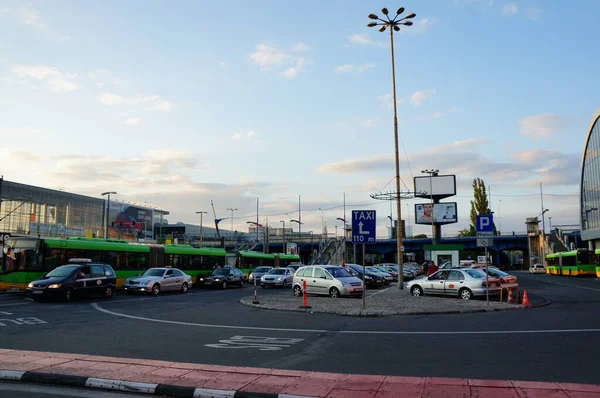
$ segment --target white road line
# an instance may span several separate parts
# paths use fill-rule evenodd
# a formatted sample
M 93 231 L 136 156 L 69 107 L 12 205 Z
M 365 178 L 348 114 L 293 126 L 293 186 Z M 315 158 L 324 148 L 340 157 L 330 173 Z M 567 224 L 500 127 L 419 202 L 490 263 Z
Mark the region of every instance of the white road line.
M 367 295 L 367 298 L 369 298 L 381 293 L 384 292 L 390 288 L 386 288 L 386 289 L 379 291 L 370 295 Z
M 21 303 L 4 304 L 0 304 L 0 307 L 5 307 L 9 306 L 22 305 L 32 304 L 32 302 L 23 302 Z
M 31 302 L 35 301 L 31 298 L 26 298 L 24 299 Z
M 600 292 L 600 289 L 589 288 L 589 287 L 573 285 L 560 282 L 549 282 L 551 283 L 559 285 L 567 286 L 582 289 L 589 290 L 593 291 Z
M 518 334 L 555 333 L 596 333 L 600 332 L 600 328 L 592 329 L 553 329 L 531 330 L 505 330 L 483 331 L 372 331 L 338 330 L 301 329 L 285 328 L 255 327 L 247 326 L 223 325 L 206 324 L 187 322 L 163 320 L 123 314 L 107 310 L 101 307 L 96 303 L 92 303 L 91 306 L 101 312 L 120 317 L 151 322 L 209 328 L 252 330 L 283 332 L 316 333 L 355 334 L 399 335 L 476 335 L 481 334 L 485 335 L 500 334 L 504 335 L 510 333 Z

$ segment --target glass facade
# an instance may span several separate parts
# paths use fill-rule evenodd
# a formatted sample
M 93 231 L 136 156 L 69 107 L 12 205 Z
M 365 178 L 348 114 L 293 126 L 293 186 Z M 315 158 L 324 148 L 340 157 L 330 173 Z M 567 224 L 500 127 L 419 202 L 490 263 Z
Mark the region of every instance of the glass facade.
M 598 236 L 591 237 L 587 232 L 588 238 L 596 238 L 600 237 L 600 142 L 600 119 L 597 115 L 592 125 L 584 151 L 584 158 L 582 166 L 581 193 L 581 220 L 582 234 L 586 231 L 596 230 Z
M 38 236 L 60 236 L 103 237 L 103 222 L 104 200 L 65 192 L 21 184 L 4 180 L 0 188 L 0 232 L 5 233 Z

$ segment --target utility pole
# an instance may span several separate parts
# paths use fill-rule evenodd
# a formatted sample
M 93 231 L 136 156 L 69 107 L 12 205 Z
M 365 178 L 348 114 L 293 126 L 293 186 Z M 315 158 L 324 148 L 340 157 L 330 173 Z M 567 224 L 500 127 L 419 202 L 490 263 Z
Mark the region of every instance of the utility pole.
M 207 214 L 207 212 L 205 211 L 197 211 L 196 214 L 200 214 L 200 222 L 199 241 L 199 247 L 202 248 L 203 246 L 203 214 Z

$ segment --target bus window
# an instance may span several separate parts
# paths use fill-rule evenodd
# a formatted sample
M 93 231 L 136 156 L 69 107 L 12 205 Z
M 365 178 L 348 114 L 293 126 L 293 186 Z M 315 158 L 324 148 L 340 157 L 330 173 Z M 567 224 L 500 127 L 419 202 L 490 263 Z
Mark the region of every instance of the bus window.
M 6 240 L 3 251 L 2 262 L 2 272 L 10 272 L 28 270 L 26 269 L 36 270 L 41 269 L 41 261 L 42 257 L 39 250 L 40 244 L 40 239 L 22 238 L 11 238 Z

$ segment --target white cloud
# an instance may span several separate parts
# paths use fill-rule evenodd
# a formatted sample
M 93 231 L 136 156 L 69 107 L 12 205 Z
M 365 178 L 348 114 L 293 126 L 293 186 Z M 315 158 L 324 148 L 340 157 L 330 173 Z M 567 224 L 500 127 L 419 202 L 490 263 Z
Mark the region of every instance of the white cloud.
M 341 65 L 336 67 L 335 70 L 336 73 L 347 73 L 355 71 L 362 72 L 375 67 L 375 64 L 364 64 L 360 65 L 346 64 L 345 65 Z
M 263 72 L 267 72 L 278 71 L 283 77 L 290 78 L 297 76 L 301 72 L 302 72 L 307 63 L 306 57 L 301 57 L 267 44 L 261 43 L 256 46 L 256 51 L 249 55 L 250 61 L 255 64 L 258 65 Z M 308 46 L 303 45 L 299 47 L 304 51 L 309 51 Z M 293 47 L 297 47 L 303 43 L 298 43 Z
M 436 89 L 431 89 L 429 90 L 424 90 L 418 91 L 412 94 L 410 98 L 410 103 L 415 106 L 420 106 L 422 103 L 424 101 L 431 96 L 436 93 Z
M 541 13 L 541 10 L 536 8 L 530 8 L 526 9 L 526 14 L 527 18 L 531 20 L 536 21 L 538 20 Z
M 108 106 L 112 106 L 131 105 L 129 106 L 145 105 L 144 111 L 159 111 L 168 112 L 172 110 L 172 105 L 167 101 L 161 99 L 158 95 L 150 96 L 139 96 L 132 98 L 126 98 L 116 94 L 104 92 L 99 94 L 98 97 L 99 101 Z
M 413 26 L 409 27 L 403 27 L 402 29 L 408 32 L 420 34 L 425 32 L 432 28 L 439 20 L 435 17 L 428 17 L 426 18 L 422 18 L 414 21 Z
M 232 135 L 232 139 L 236 141 L 245 140 L 251 140 L 254 136 L 255 138 L 255 132 L 253 131 L 246 131 L 248 132 L 244 132 L 236 133 Z
M 567 124 L 567 120 L 564 118 L 558 115 L 550 113 L 545 113 L 531 116 L 524 118 L 519 121 L 521 128 L 521 133 L 531 139 L 534 140 L 547 137 L 554 133 L 558 132 L 564 128 Z
M 513 15 L 517 13 L 519 8 L 516 4 L 508 3 L 510 4 L 505 4 L 502 11 L 504 15 Z
M 43 22 L 40 11 L 35 8 L 31 5 L 26 5 L 28 6 L 21 7 L 20 11 L 21 17 L 21 22 L 26 25 L 31 26 L 37 29 L 45 34 L 49 38 L 61 41 L 69 39 L 69 37 L 55 32 L 49 28 L 47 24 Z
M 368 34 L 353 34 L 349 36 L 348 35 L 347 39 L 350 44 L 357 45 L 370 45 L 385 46 L 385 42 L 379 41 L 371 40 Z
M 130 118 L 126 119 L 124 123 L 127 125 L 131 126 L 135 126 L 141 123 L 141 118 L 136 117 L 134 118 Z
M 13 72 L 21 78 L 27 78 L 45 82 L 54 91 L 60 92 L 69 91 L 76 91 L 80 86 L 78 82 L 81 78 L 77 74 L 60 72 L 56 68 L 47 66 L 37 65 L 39 66 L 17 65 L 13 67 Z
M 444 116 L 445 114 L 442 112 L 437 112 L 433 114 L 432 117 L 435 118 L 440 118 Z
M 292 51 L 297 52 L 306 52 L 310 51 L 310 47 L 304 43 L 300 42 L 299 42 L 292 47 Z

